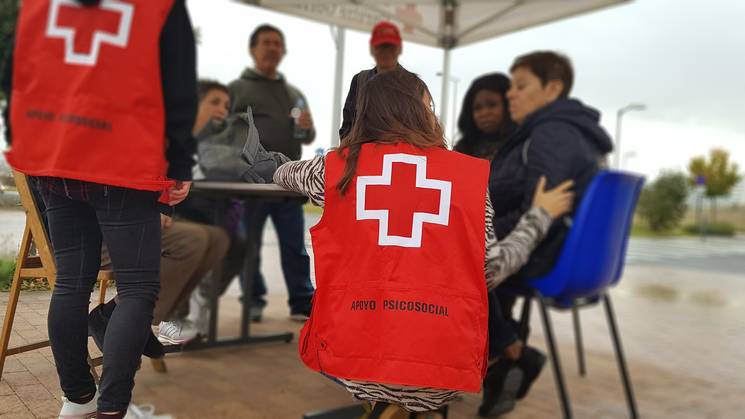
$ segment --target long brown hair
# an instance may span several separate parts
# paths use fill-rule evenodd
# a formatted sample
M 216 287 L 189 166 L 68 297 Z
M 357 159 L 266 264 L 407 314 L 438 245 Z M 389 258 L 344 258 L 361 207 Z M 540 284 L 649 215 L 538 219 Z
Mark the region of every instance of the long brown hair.
M 397 69 L 380 73 L 369 79 L 359 92 L 356 105 L 357 115 L 349 134 L 342 139 L 338 150 L 346 162 L 344 173 L 336 187 L 343 196 L 355 174 L 360 151 L 364 143 L 392 144 L 402 141 L 421 148 L 436 147 L 446 147 L 443 131 L 434 113 L 434 106 L 426 84 L 414 74 L 402 69 Z

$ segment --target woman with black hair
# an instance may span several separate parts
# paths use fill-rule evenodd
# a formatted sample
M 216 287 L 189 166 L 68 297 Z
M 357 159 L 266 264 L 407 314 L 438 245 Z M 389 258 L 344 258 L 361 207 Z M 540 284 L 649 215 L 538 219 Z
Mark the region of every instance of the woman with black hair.
M 492 73 L 480 77 L 473 81 L 465 95 L 458 122 L 458 126 L 461 136 L 454 149 L 459 152 L 473 156 L 490 160 L 496 153 L 500 146 L 513 131 L 515 126 L 511 119 L 509 108 L 506 98 L 506 94 L 510 87 L 510 81 L 508 77 L 500 73 Z

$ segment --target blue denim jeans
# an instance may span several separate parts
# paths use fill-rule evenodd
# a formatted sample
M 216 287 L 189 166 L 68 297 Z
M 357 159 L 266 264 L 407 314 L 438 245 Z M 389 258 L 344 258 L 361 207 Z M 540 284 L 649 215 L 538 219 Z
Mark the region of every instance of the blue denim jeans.
M 292 313 L 301 312 L 309 309 L 314 290 L 310 277 L 310 259 L 305 247 L 304 215 L 301 204 L 296 202 L 280 203 L 258 203 L 246 202 L 245 213 L 245 221 L 248 241 L 253 247 L 251 253 L 254 258 L 255 267 L 252 285 L 252 293 L 255 305 L 262 306 L 266 304 L 263 298 L 267 292 L 266 284 L 260 269 L 260 257 L 264 226 L 270 216 L 278 236 L 282 269 L 289 296 L 288 303 Z
M 87 362 L 88 322 L 88 311 L 90 299 L 100 266 L 102 240 L 108 247 L 116 280 L 118 304 L 111 317 L 105 336 L 103 371 L 99 391 L 98 410 L 104 412 L 125 411 L 130 403 L 135 374 L 147 338 L 159 289 L 160 247 L 160 219 L 157 201 L 158 193 L 59 178 L 38 177 L 32 179 L 45 204 L 49 234 L 57 269 L 56 283 L 51 299 L 48 316 L 49 337 L 62 390 L 69 399 L 80 399 L 96 390 Z

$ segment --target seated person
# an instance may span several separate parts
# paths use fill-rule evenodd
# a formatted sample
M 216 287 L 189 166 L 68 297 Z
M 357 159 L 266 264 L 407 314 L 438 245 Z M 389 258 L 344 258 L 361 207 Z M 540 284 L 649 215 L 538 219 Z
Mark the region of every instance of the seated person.
M 491 160 L 502 145 L 504 145 L 509 136 L 514 130 L 515 126 L 511 118 L 506 94 L 510 87 L 510 79 L 502 73 L 490 73 L 482 76 L 473 81 L 469 87 L 464 97 L 460 115 L 457 121 L 460 137 L 453 150 L 476 157 Z
M 179 219 L 172 220 L 169 216 L 161 215 L 161 263 L 160 274 L 161 284 L 157 302 L 155 306 L 153 324 L 159 326 L 158 338 L 162 343 L 183 344 L 195 338 L 201 330 L 200 326 L 186 318 L 189 313 L 188 298 L 194 289 L 211 269 L 224 259 L 230 243 L 228 235 L 222 228 Z M 201 80 L 197 86 L 199 103 L 198 111 L 192 133 L 200 132 L 210 121 L 218 121 L 226 118 L 229 100 L 226 87 L 216 82 Z M 96 307 L 91 313 L 89 319 L 89 330 L 97 344 L 101 348 L 108 318 L 116 305 L 116 297 L 106 304 Z M 152 335 L 145 348 L 144 355 L 157 358 L 162 356 L 162 348 Z M 104 245 L 102 252 L 102 268 L 109 268 L 111 263 Z
M 512 85 L 507 94 L 511 115 L 518 126 L 516 131 L 499 150 L 492 161 L 489 186 L 495 213 L 493 223 L 497 237 L 506 237 L 516 227 L 521 216 L 531 205 L 533 191 L 540 178 L 546 177 L 548 188 L 566 179 L 574 180 L 575 206 L 581 199 L 586 189 L 600 168 L 604 156 L 612 150 L 612 141 L 599 122 L 599 112 L 569 97 L 573 83 L 573 70 L 568 57 L 549 51 L 539 51 L 518 57 L 511 67 Z M 521 270 L 495 289 L 502 315 L 490 317 L 490 333 L 500 339 L 498 346 L 504 356 L 490 368 L 484 383 L 484 403 L 479 413 L 486 415 L 496 406 L 497 402 L 523 397 L 545 363 L 545 357 L 533 348 L 525 347 L 519 339 L 513 318 L 514 297 L 507 289 L 507 284 L 519 284 L 522 279 L 538 277 L 549 273 L 557 260 L 571 223 L 571 213 L 553 223 L 546 237 L 531 255 L 527 263 Z M 508 380 L 515 386 L 505 382 L 508 373 L 516 364 L 523 380 Z

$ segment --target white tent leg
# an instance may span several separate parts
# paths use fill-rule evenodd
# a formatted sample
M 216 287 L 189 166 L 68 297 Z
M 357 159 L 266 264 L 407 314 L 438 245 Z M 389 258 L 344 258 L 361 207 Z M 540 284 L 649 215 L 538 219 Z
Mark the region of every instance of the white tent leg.
M 332 32 L 336 48 L 335 73 L 332 110 L 331 147 L 338 147 L 340 138 L 339 140 L 338 132 L 341 125 L 341 117 L 342 107 L 341 103 L 342 97 L 342 92 L 343 70 L 345 51 L 345 29 L 340 26 L 332 27 Z
M 446 127 L 448 123 L 447 119 L 448 111 L 448 97 L 450 78 L 450 58 L 451 50 L 448 48 L 444 48 L 442 76 L 441 103 L 439 111 L 440 121 L 444 132 L 447 132 Z M 452 148 L 452 143 L 455 139 L 449 139 L 450 145 Z

